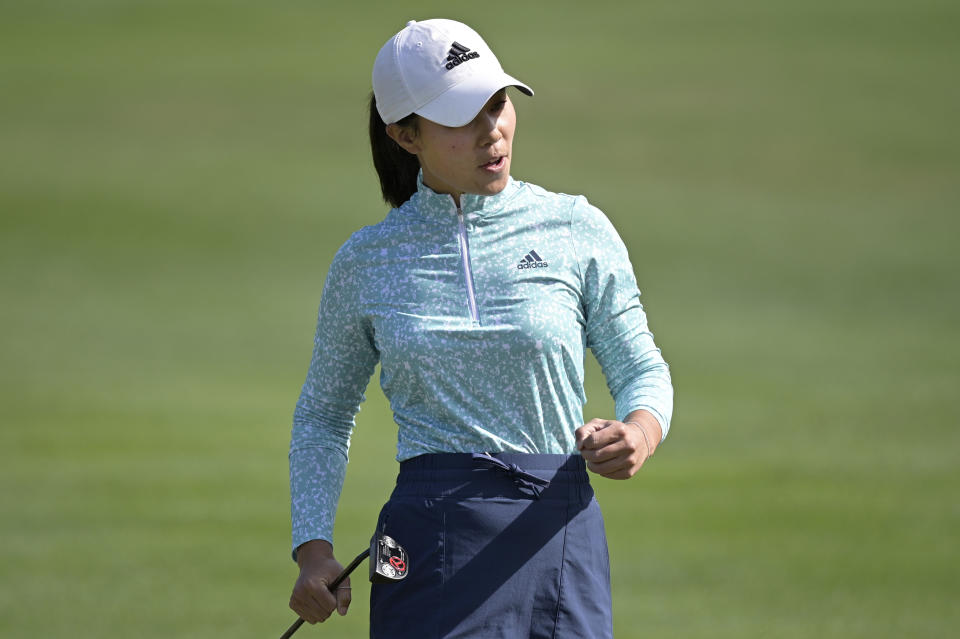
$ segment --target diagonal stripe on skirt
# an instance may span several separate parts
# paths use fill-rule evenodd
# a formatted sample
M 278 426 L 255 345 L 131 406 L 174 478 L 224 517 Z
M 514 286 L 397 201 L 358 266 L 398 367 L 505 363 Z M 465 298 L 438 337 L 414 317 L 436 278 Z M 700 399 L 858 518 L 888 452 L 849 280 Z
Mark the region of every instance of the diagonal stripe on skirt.
M 392 537 L 407 550 L 411 562 L 408 578 L 396 584 L 373 585 L 371 593 L 371 638 L 376 639 L 435 639 L 472 638 L 495 639 L 612 639 L 609 561 L 602 517 L 581 456 L 496 453 L 492 463 L 473 454 L 426 454 L 401 463 L 396 487 L 380 514 L 378 530 Z

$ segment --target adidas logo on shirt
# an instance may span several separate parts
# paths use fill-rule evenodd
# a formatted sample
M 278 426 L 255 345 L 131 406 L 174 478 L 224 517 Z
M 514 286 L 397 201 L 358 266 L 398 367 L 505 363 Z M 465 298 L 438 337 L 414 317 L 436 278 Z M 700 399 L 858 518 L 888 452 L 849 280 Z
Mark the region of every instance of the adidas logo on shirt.
M 445 68 L 449 70 L 469 60 L 479 58 L 479 54 L 462 45 L 455 41 L 449 51 Z
M 530 251 L 520 262 L 516 267 L 521 270 L 532 268 L 544 268 L 548 267 L 548 263 L 541 258 L 535 251 Z

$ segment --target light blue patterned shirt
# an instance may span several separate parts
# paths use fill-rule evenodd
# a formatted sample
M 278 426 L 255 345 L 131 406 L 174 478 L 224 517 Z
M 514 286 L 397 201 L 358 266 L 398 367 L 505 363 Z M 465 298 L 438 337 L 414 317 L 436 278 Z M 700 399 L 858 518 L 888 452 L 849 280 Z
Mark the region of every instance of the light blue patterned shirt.
M 419 181 L 417 193 L 378 224 L 358 230 L 338 251 L 329 270 L 322 295 L 312 360 L 294 414 L 290 453 L 293 548 L 312 539 L 332 540 L 335 513 L 345 474 L 350 437 L 363 394 L 378 361 L 381 365 L 380 383 L 398 424 L 398 461 L 426 453 L 496 451 L 563 454 L 575 453 L 575 430 L 583 424 L 585 348 L 590 347 L 601 366 L 620 420 L 636 409 L 646 409 L 656 416 L 666 437 L 674 400 L 668 368 L 648 329 L 632 267 L 622 240 L 604 214 L 581 197 L 552 193 L 512 178 L 504 190 L 493 196 L 463 194 L 459 212 L 451 195 L 437 194 Z

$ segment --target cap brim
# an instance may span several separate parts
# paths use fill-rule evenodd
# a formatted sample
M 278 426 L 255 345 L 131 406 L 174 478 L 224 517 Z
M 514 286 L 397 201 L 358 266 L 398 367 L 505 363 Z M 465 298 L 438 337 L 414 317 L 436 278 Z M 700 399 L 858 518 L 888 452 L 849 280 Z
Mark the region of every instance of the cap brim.
M 489 99 L 498 91 L 506 87 L 514 86 L 527 95 L 532 97 L 534 93 L 530 87 L 502 71 L 500 74 L 492 77 L 481 73 L 467 78 L 450 88 L 427 104 L 415 110 L 417 114 L 427 119 L 448 127 L 459 127 L 470 123 L 477 115 Z

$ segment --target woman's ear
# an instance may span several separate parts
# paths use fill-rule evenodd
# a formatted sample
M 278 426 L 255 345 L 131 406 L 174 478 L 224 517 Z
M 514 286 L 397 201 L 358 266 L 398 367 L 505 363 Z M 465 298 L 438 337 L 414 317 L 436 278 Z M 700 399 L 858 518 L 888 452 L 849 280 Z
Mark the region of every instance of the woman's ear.
M 412 127 L 404 127 L 394 123 L 386 126 L 386 133 L 392 139 L 402 148 L 413 155 L 417 155 L 420 151 L 420 147 L 418 139 L 415 132 Z

